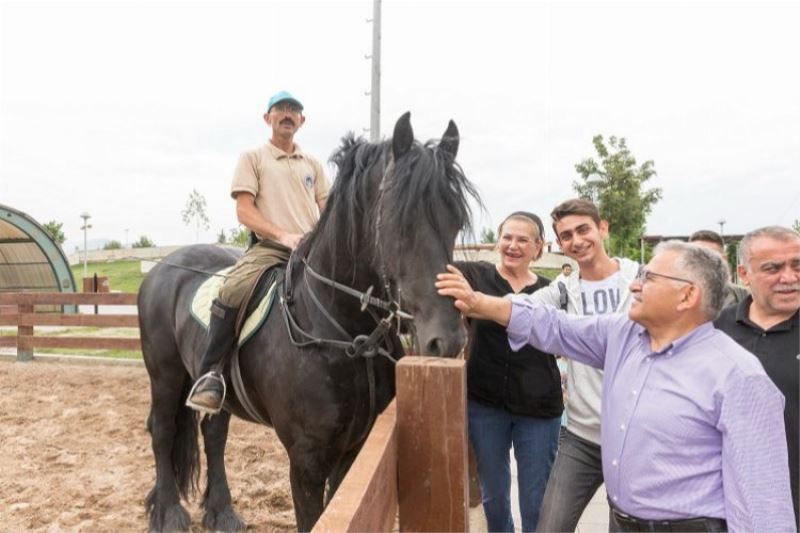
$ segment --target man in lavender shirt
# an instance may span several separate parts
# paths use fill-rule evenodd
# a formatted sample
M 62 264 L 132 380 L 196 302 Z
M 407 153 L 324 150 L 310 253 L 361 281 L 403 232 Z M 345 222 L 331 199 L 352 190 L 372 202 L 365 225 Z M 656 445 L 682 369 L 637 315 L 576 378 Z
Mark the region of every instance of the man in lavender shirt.
M 602 413 L 602 464 L 609 501 L 621 531 L 691 531 L 774 532 L 795 531 L 790 489 L 785 432 L 783 419 L 784 399 L 755 357 L 710 323 L 719 314 L 728 273 L 726 264 L 718 255 L 694 245 L 673 241 L 660 244 L 653 259 L 630 286 L 634 300 L 628 315 L 572 316 L 526 297 L 496 298 L 473 291 L 455 268 L 437 278 L 438 293 L 455 298 L 455 306 L 469 316 L 494 320 L 508 327 L 510 347 L 516 349 L 528 343 L 545 352 L 559 353 L 604 370 Z

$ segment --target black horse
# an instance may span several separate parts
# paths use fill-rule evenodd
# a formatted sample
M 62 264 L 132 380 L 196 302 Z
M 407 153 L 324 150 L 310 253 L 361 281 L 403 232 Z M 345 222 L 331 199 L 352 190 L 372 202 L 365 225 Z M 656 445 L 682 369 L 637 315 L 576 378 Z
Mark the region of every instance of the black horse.
M 311 530 L 359 451 L 377 414 L 385 408 L 394 394 L 394 361 L 404 354 L 398 335 L 401 329 L 415 333 L 417 354 L 456 356 L 463 347 L 466 333 L 451 300 L 436 295 L 435 277 L 451 260 L 457 233 L 469 226 L 469 198 L 478 196 L 454 160 L 460 138 L 452 120 L 439 144 L 415 142 L 408 112 L 396 123 L 392 140 L 373 145 L 349 135 L 332 158 L 339 170 L 322 219 L 294 253 L 287 268 L 280 302 L 257 333 L 240 349 L 239 364 L 245 391 L 258 416 L 252 416 L 238 397 L 230 391 L 222 414 L 201 419 L 208 466 L 208 481 L 202 504 L 204 527 L 221 531 L 244 530 L 244 522 L 233 512 L 224 463 L 224 452 L 231 413 L 248 420 L 260 419 L 273 427 L 289 455 L 291 485 L 298 531 Z M 180 249 L 154 268 L 142 284 L 138 301 L 142 348 L 151 383 L 152 405 L 148 422 L 156 464 L 156 483 L 146 499 L 150 530 L 189 530 L 190 517 L 179 501 L 198 486 L 199 472 L 196 413 L 184 405 L 206 343 L 206 333 L 189 314 L 190 299 L 206 277 L 201 271 L 216 271 L 235 262 L 233 254 L 217 247 L 200 245 Z

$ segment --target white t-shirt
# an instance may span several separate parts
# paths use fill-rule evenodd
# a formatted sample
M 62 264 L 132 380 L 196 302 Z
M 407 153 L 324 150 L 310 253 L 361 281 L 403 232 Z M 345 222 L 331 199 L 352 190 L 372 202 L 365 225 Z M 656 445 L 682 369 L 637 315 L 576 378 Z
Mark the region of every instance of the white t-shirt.
M 581 280 L 581 294 L 584 316 L 601 315 L 615 313 L 620 311 L 621 295 L 619 285 L 620 272 L 618 271 L 610 276 L 602 280 L 597 281 Z
M 568 293 L 568 313 L 575 315 L 594 315 L 600 312 L 612 313 L 615 308 L 618 313 L 627 312 L 631 299 L 629 288 L 639 269 L 638 263 L 624 258 L 614 258 L 621 268 L 603 281 L 588 281 L 580 276 L 579 271 L 574 271 L 565 283 Z M 603 371 L 568 359 L 568 428 L 570 432 L 597 445 L 601 443 L 600 419 Z M 557 283 L 553 281 L 551 285 L 534 293 L 531 298 L 556 307 L 560 306 L 561 295 Z M 598 290 L 606 294 L 594 296 Z M 588 309 L 584 311 L 584 301 Z

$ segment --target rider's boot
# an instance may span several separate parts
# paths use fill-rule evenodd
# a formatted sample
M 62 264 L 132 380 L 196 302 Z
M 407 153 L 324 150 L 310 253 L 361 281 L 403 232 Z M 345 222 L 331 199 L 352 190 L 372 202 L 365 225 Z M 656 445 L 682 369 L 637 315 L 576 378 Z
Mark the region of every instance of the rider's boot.
M 221 373 L 224 363 L 220 364 L 233 350 L 237 341 L 235 337 L 235 331 L 238 309 L 226 306 L 215 299 L 211 307 L 211 315 L 208 333 L 209 339 L 207 348 L 202 358 L 198 380 L 190 392 L 186 405 L 195 410 L 211 414 L 218 414 L 223 406 L 225 392 L 224 379 Z

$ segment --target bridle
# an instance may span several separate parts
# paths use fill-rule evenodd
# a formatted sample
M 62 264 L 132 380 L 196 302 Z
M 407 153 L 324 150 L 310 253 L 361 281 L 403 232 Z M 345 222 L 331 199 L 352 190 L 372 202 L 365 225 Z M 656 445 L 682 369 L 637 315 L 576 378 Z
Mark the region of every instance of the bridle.
M 298 261 L 290 259 L 284 279 L 285 286 L 281 299 L 281 306 L 290 341 L 297 347 L 318 346 L 330 346 L 344 350 L 346 355 L 351 358 L 363 357 L 370 359 L 380 354 L 396 364 L 397 360 L 393 356 L 393 342 L 387 334 L 395 328 L 399 331 L 403 320 L 413 320 L 413 315 L 401 310 L 399 299 L 384 300 L 371 295 L 375 287 L 371 286 L 365 291 L 361 291 L 335 281 L 316 272 L 304 258 Z M 376 328 L 368 335 L 361 334 L 353 336 L 335 319 L 320 301 L 309 282 L 310 277 L 341 292 L 359 300 L 361 312 L 368 312 L 376 323 Z M 293 300 L 291 280 L 294 263 L 302 264 L 304 271 L 303 278 L 307 293 L 316 307 L 326 319 L 341 335 L 344 339 L 334 339 L 319 337 L 302 328 L 293 315 L 289 305 Z M 389 314 L 380 319 L 375 309 L 387 310 Z M 299 335 L 305 340 L 298 339 Z
M 281 297 L 281 306 L 290 341 L 297 347 L 316 346 L 330 346 L 343 350 L 348 357 L 353 358 L 363 357 L 369 360 L 380 354 L 394 363 L 398 361 L 393 357 L 394 347 L 389 331 L 395 330 L 399 333 L 403 321 L 413 321 L 414 316 L 401 309 L 401 290 L 393 284 L 389 278 L 386 263 L 381 254 L 381 241 L 380 228 L 384 188 L 387 177 L 394 167 L 394 161 L 391 156 L 379 184 L 375 225 L 375 242 L 378 253 L 378 269 L 388 301 L 373 295 L 374 286 L 369 286 L 365 292 L 333 280 L 315 271 L 305 258 L 297 260 L 290 256 L 284 280 L 284 290 Z M 367 312 L 377 325 L 370 334 L 351 335 L 331 314 L 320 301 L 309 282 L 310 277 L 325 285 L 359 300 L 361 313 Z M 321 338 L 300 327 L 289 306 L 293 300 L 292 271 L 296 263 L 303 266 L 303 278 L 307 293 L 316 307 L 326 319 L 344 339 Z M 388 315 L 381 318 L 375 309 L 388 311 Z

